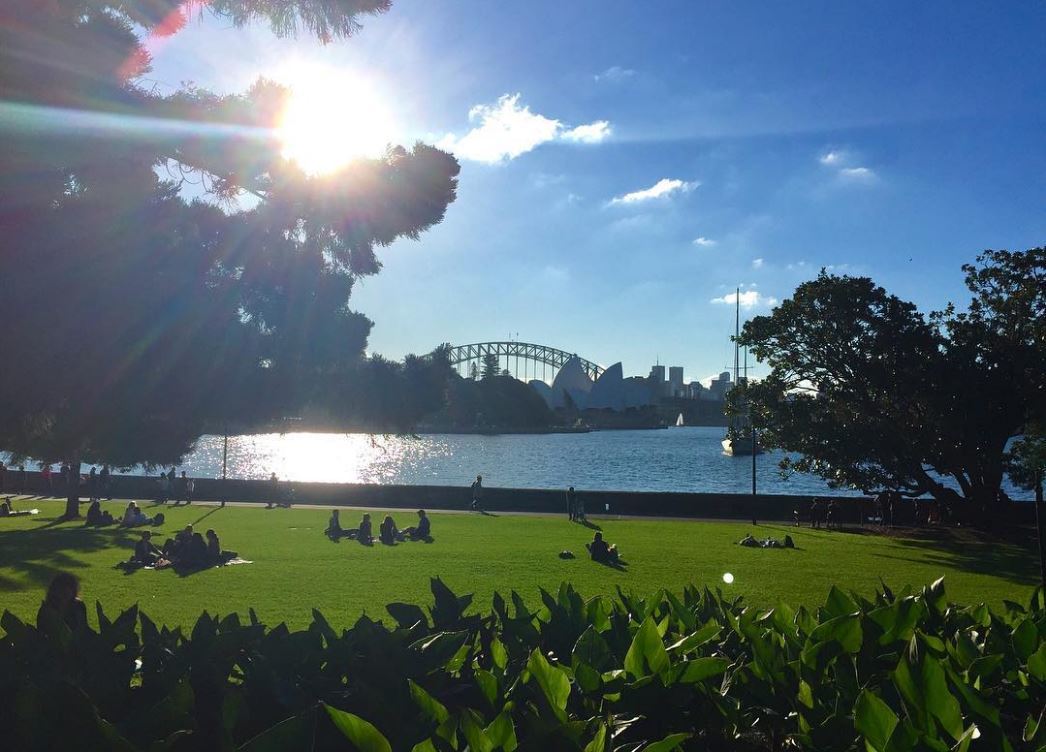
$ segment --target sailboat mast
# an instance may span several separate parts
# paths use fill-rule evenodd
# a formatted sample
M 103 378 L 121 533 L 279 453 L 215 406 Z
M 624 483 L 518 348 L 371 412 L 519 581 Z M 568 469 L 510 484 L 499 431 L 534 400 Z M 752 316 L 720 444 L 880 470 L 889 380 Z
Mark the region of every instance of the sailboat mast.
M 735 387 L 738 383 L 739 355 L 739 347 L 738 343 L 739 331 L 739 288 L 738 286 L 735 296 L 736 309 L 735 314 L 735 346 L 734 369 L 733 378 Z

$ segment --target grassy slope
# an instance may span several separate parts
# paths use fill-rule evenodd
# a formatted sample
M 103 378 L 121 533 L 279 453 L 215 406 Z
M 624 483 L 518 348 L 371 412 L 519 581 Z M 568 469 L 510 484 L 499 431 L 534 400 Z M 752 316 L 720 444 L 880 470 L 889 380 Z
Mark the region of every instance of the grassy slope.
M 0 520 L 0 605 L 23 617 L 33 617 L 49 578 L 60 568 L 75 572 L 83 580 L 83 596 L 90 606 L 98 598 L 111 615 L 137 601 L 154 619 L 171 625 L 190 623 L 204 608 L 212 613 L 245 612 L 250 605 L 269 625 L 284 620 L 295 627 L 307 623 L 312 606 L 319 607 L 334 624 L 349 624 L 364 610 L 376 619 L 385 616 L 384 604 L 393 600 L 429 604 L 428 577 L 439 574 L 457 593 L 475 593 L 477 605 L 487 608 L 493 591 L 514 589 L 535 602 L 539 586 L 551 589 L 568 579 L 586 596 L 621 588 L 644 595 L 661 587 L 678 589 L 687 583 L 717 584 L 758 604 L 821 602 L 832 582 L 871 595 L 881 576 L 895 591 L 907 584 L 918 586 L 945 575 L 950 599 L 960 603 L 1026 600 L 1035 582 L 1036 564 L 1034 551 L 997 543 L 916 540 L 765 525 L 644 520 L 597 520 L 608 540 L 618 543 L 629 565 L 627 571 L 611 570 L 580 557 L 592 532 L 561 518 L 433 514 L 434 542 L 365 547 L 351 541 L 332 544 L 321 535 L 329 513 L 325 510 L 193 507 L 164 509 L 168 521 L 157 534 L 160 540 L 187 523 L 195 523 L 199 532 L 215 527 L 226 547 L 255 562 L 250 565 L 212 569 L 183 578 L 170 571 L 140 571 L 127 576 L 112 566 L 126 557 L 137 535 L 114 529 L 87 529 L 76 523 L 52 524 L 62 507 L 58 502 L 18 502 L 17 508 L 40 507 L 39 516 Z M 794 535 L 797 550 L 746 549 L 734 543 L 751 529 L 758 535 Z M 564 548 L 579 554 L 576 560 L 561 560 L 556 556 Z M 358 513 L 345 510 L 342 525 L 352 526 Z M 399 525 L 413 524 L 413 516 L 398 512 Z M 734 585 L 722 585 L 724 571 L 734 574 Z M 124 506 L 115 502 L 109 507 L 115 514 Z

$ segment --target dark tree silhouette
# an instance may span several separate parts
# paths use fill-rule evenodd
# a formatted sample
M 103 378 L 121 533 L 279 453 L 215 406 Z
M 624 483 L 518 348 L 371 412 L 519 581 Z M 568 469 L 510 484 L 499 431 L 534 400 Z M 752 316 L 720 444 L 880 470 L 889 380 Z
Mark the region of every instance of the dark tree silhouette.
M 1046 351 L 1043 323 L 1046 306 L 1046 258 L 1041 248 L 1019 253 L 988 251 L 978 259 L 980 266 L 964 266 L 973 300 L 961 314 L 952 307 L 926 318 L 911 304 L 894 297 L 868 279 L 822 274 L 803 284 L 769 316 L 756 317 L 745 326 L 740 341 L 772 369 L 767 378 L 731 395 L 732 401 L 748 398 L 765 443 L 797 453 L 800 457 L 783 462 L 786 468 L 819 474 L 831 484 L 853 486 L 868 491 L 891 487 L 913 495 L 928 493 L 948 502 L 956 497 L 934 474 L 953 478 L 963 494 L 983 509 L 996 499 L 1005 468 L 1006 444 L 1042 412 Z
M 391 148 L 379 159 L 359 160 L 330 175 L 312 177 L 282 158 L 273 127 L 289 92 L 264 80 L 240 96 L 218 96 L 191 87 L 163 97 L 139 84 L 150 63 L 140 34 L 174 34 L 184 22 L 181 0 L 52 2 L 13 0 L 0 9 L 0 97 L 5 148 L 0 153 L 0 274 L 5 314 L 0 347 L 8 362 L 0 375 L 0 446 L 18 454 L 71 462 L 76 477 L 82 460 L 120 465 L 174 463 L 203 431 L 297 414 L 308 400 L 335 393 L 321 385 L 358 377 L 371 322 L 347 306 L 354 282 L 381 269 L 375 250 L 403 237 L 413 238 L 441 220 L 456 191 L 457 162 L 450 155 L 423 144 Z M 186 6 L 242 24 L 267 19 L 276 34 L 307 32 L 326 42 L 357 33 L 362 16 L 387 10 L 388 0 L 280 0 L 216 0 Z M 68 514 L 78 513 L 76 481 L 70 484 Z M 180 188 L 192 181 L 197 199 L 187 201 Z

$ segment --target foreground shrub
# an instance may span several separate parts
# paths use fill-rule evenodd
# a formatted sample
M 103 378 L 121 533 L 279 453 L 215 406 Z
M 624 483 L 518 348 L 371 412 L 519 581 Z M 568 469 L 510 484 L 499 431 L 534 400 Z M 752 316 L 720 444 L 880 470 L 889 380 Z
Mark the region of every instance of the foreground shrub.
M 315 609 L 308 629 L 267 628 L 254 616 L 200 617 L 190 634 L 158 626 L 134 607 L 111 621 L 97 605 L 99 629 L 74 632 L 62 625 L 27 626 L 7 611 L 0 622 L 0 737 L 3 749 L 240 750 L 484 751 L 543 750 L 819 750 L 1036 750 L 1046 748 L 1046 597 L 1037 590 L 1027 607 L 1007 602 L 1004 611 L 948 605 L 941 580 L 917 593 L 896 596 L 885 586 L 873 602 L 833 587 L 821 608 L 758 610 L 705 588 L 638 598 L 624 594 L 585 600 L 567 583 L 555 595 L 542 591 L 540 607 L 496 594 L 489 613 L 471 613 L 471 596 L 458 596 L 434 578 L 432 607 L 389 603 L 390 624 L 363 618 L 339 633 Z

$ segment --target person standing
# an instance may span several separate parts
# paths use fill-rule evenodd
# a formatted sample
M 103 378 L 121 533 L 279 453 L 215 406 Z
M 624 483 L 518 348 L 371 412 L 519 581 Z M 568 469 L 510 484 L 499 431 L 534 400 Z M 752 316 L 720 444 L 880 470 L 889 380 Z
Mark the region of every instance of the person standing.
M 6 464 L 2 461 L 0 461 L 0 495 L 5 491 L 6 483 L 6 479 L 7 469 Z
M 182 471 L 182 478 L 185 484 L 186 505 L 187 505 L 192 503 L 194 492 L 194 479 L 191 477 L 187 477 L 185 471 Z
M 105 464 L 99 475 L 99 480 L 100 486 L 99 493 L 99 497 L 104 496 L 108 500 L 112 500 L 111 481 L 111 475 L 109 465 Z
M 275 472 L 272 472 L 269 479 L 271 494 L 270 500 L 268 504 L 268 508 L 275 508 L 279 500 L 279 479 Z
M 577 496 L 574 487 L 570 486 L 566 493 L 566 497 L 568 516 L 569 521 L 577 521 Z
M 98 500 L 98 480 L 96 467 L 92 466 L 89 473 L 87 486 L 88 488 L 89 501 L 92 502 Z
M 180 477 L 174 477 L 175 469 L 172 468 L 171 474 L 175 497 L 176 502 L 187 502 L 187 480 L 185 471 L 183 470 Z
M 53 497 L 53 484 L 52 471 L 50 463 L 40 463 L 41 476 L 44 488 L 46 491 L 48 497 Z
M 27 492 L 27 474 L 24 463 L 19 465 L 18 486 L 18 492 L 24 496 Z
M 472 511 L 482 511 L 482 497 L 483 493 L 482 480 L 482 475 L 477 475 L 476 479 L 471 486 L 471 507 Z

